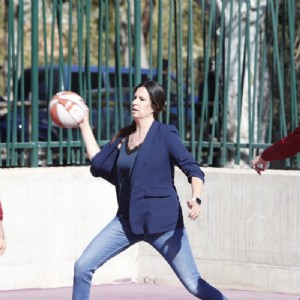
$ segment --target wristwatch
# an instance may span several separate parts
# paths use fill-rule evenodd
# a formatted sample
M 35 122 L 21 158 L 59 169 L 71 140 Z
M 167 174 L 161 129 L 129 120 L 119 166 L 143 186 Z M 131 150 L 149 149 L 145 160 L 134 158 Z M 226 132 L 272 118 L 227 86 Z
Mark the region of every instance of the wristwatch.
M 198 197 L 194 197 L 193 196 L 192 201 L 195 201 L 199 204 L 197 205 L 201 205 L 201 201 L 202 202 L 200 198 Z

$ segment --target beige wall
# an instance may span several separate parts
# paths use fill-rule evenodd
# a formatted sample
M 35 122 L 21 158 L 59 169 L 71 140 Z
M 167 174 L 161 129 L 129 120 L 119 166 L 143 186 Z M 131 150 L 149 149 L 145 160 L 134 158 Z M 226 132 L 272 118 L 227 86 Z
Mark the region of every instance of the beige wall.
M 203 277 L 219 287 L 294 293 L 300 293 L 300 171 L 268 171 L 261 176 L 256 175 L 253 170 L 239 170 L 204 168 L 206 175 L 206 182 L 203 195 L 202 216 L 195 222 L 186 219 L 187 229 L 198 266 Z M 0 290 L 43 287 L 72 286 L 73 266 L 75 261 L 89 241 L 115 215 L 116 205 L 114 188 L 103 180 L 91 177 L 88 167 L 13 169 L 0 169 L 0 193 L 4 210 L 4 226 L 7 239 L 7 249 L 4 256 L 0 258 Z M 149 281 L 172 285 L 180 284 L 162 258 L 146 244 L 140 243 L 110 261 L 95 274 L 93 284 L 114 282 L 118 280 Z M 176 175 L 176 182 L 186 217 L 188 212 L 184 201 L 190 197 L 190 188 L 183 174 L 177 170 Z

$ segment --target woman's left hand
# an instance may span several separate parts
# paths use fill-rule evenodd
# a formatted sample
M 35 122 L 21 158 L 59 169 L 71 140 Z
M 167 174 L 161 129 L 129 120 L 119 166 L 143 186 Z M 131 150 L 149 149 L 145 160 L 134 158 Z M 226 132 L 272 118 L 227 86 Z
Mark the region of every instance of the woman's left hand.
M 190 210 L 190 212 L 188 216 L 190 219 L 195 220 L 200 214 L 200 210 L 201 210 L 200 206 L 197 202 L 193 200 L 189 200 L 188 202 L 187 200 L 187 204 Z

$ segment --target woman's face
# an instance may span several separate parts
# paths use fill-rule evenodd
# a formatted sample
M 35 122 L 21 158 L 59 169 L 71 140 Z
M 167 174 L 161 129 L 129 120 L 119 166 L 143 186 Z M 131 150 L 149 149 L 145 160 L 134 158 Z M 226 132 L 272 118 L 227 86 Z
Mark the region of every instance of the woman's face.
M 141 119 L 150 118 L 148 117 L 154 118 L 153 115 L 154 110 L 153 109 L 149 94 L 146 88 L 145 87 L 141 87 L 136 90 L 132 104 L 132 115 L 134 119 Z

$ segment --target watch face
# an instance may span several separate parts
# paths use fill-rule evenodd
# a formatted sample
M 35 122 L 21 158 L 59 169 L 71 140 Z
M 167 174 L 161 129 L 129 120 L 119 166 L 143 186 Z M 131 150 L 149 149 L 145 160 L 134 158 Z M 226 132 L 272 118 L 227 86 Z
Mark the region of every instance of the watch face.
M 197 197 L 196 200 L 196 201 L 200 206 L 201 204 L 201 199 Z

